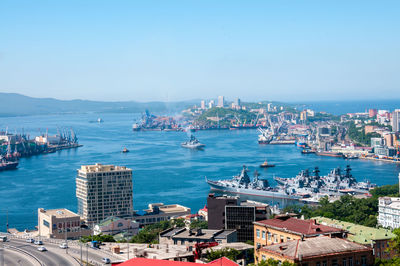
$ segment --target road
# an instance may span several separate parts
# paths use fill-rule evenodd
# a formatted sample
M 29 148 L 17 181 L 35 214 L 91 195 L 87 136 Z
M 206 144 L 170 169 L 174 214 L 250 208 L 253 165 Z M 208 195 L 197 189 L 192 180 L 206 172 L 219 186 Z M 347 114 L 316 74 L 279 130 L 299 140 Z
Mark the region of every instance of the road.
M 121 257 L 110 253 L 101 249 L 93 249 L 84 244 L 82 245 L 77 241 L 68 241 L 69 249 L 62 249 L 58 247 L 64 240 L 50 239 L 42 239 L 47 251 L 41 252 L 36 249 L 40 246 L 31 243 L 27 243 L 25 238 L 18 238 L 8 234 L 8 240 L 5 244 L 4 259 L 5 257 L 5 265 L 21 265 L 34 266 L 38 265 L 47 266 L 69 265 L 76 266 L 80 265 L 79 262 L 82 255 L 82 261 L 88 261 L 94 265 L 104 265 L 101 260 L 105 257 L 109 258 L 113 261 L 120 261 Z M 22 264 L 17 264 L 19 260 Z

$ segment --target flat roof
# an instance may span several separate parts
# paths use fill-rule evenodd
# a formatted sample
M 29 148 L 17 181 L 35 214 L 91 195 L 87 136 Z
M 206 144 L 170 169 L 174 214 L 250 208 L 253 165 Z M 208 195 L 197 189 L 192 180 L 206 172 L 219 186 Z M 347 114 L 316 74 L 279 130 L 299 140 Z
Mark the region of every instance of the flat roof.
M 50 216 L 54 216 L 57 218 L 68 218 L 79 217 L 79 215 L 67 209 L 63 208 L 61 209 L 51 209 L 49 210 L 39 209 L 40 211 L 40 213 Z
M 344 239 L 338 238 L 333 238 L 326 236 L 317 236 L 319 237 L 306 238 L 303 240 L 293 240 L 282 243 L 266 246 L 260 249 L 286 258 L 294 259 L 298 259 L 301 257 L 304 259 L 308 257 L 321 256 L 326 256 L 330 254 L 336 254 L 353 252 L 368 251 L 372 249 L 366 246 L 349 241 Z
M 316 221 L 325 225 L 334 226 L 345 230 L 349 232 L 348 236 L 347 238 L 352 241 L 357 243 L 364 244 L 369 244 L 375 240 L 385 240 L 394 238 L 395 236 L 390 230 L 382 228 L 374 228 L 343 221 L 322 217 L 314 217 L 314 219 L 318 220 Z
M 82 165 L 80 169 L 78 169 L 78 171 L 86 173 L 99 172 L 107 172 L 122 171 L 131 170 L 129 171 L 133 170 L 124 166 L 106 165 L 104 165 L 97 163 L 94 165 Z
M 384 201 L 390 200 L 390 203 L 388 204 L 385 203 L 385 208 L 386 206 L 388 207 L 396 209 L 400 209 L 400 198 L 398 197 L 380 197 L 379 200 L 386 200 Z
M 220 229 L 222 230 L 205 229 L 201 229 L 201 234 L 198 234 L 198 233 L 197 229 L 189 230 L 185 228 L 170 228 L 160 233 L 160 237 L 185 238 L 183 239 L 202 239 L 206 240 L 210 239 L 214 237 L 216 239 L 224 239 L 230 234 L 234 232 L 234 230 L 228 230 Z M 192 234 L 189 232 L 192 231 Z

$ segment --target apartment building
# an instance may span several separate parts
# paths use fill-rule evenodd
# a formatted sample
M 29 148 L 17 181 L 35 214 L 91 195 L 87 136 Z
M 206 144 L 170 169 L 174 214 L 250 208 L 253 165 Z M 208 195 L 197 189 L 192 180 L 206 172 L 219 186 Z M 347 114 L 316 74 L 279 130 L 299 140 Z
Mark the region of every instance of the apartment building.
M 94 165 L 83 165 L 78 171 L 76 179 L 76 194 L 78 201 L 78 213 L 90 226 L 100 222 L 108 217 L 113 216 L 124 218 L 131 218 L 133 214 L 133 197 L 132 174 L 132 170 L 122 166 L 96 164 Z

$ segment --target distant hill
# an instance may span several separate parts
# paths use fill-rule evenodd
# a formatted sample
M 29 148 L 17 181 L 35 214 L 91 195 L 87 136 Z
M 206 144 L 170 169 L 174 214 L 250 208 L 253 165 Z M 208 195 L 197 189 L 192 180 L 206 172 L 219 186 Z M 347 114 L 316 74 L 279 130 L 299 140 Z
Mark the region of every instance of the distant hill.
M 172 112 L 176 112 L 199 102 L 197 101 L 169 102 L 146 102 L 146 103 L 130 101 L 112 102 L 107 102 L 83 100 L 60 100 L 52 98 L 36 98 L 14 93 L 0 93 L 0 116 L 22 116 L 29 115 L 50 114 L 73 113 L 85 113 L 89 112 L 102 113 L 108 112 L 121 113 L 140 113 L 147 109 L 152 112 Z

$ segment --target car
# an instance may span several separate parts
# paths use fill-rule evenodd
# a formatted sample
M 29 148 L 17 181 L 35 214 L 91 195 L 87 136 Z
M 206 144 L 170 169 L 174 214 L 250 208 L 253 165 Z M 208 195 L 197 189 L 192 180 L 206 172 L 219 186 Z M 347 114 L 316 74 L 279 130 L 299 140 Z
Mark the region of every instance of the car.
M 34 239 L 30 238 L 31 239 L 26 239 L 26 242 L 29 243 L 33 243 L 36 241 Z
M 59 248 L 63 249 L 67 249 L 68 247 L 67 243 L 63 243 L 59 245 Z
M 33 244 L 38 245 L 43 245 L 43 242 L 41 240 L 37 240 L 33 242 L 35 243 Z
M 111 260 L 110 259 L 105 257 L 106 258 L 102 258 L 102 262 L 106 264 L 110 264 L 111 262 Z
M 43 252 L 48 250 L 43 246 L 39 247 L 38 246 L 37 250 Z

